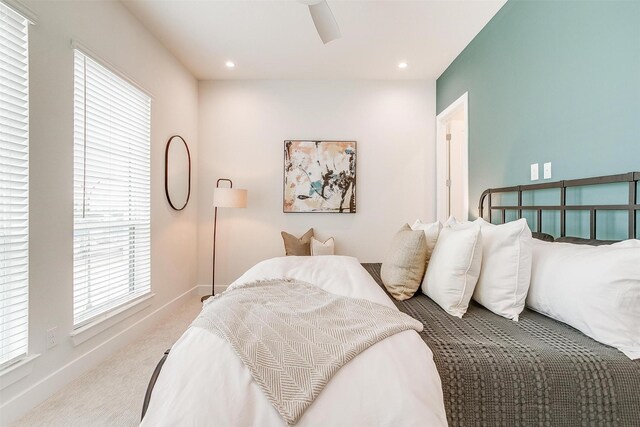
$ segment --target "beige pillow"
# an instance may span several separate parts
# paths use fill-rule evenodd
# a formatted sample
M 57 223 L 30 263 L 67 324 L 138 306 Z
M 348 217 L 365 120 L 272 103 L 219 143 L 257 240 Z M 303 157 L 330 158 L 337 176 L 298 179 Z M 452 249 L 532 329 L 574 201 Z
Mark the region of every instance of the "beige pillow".
M 412 230 L 422 230 L 425 234 L 427 245 L 427 264 L 437 243 L 437 241 L 439 234 L 442 229 L 442 224 L 438 221 L 431 223 L 424 223 L 418 218 L 411 227 Z
M 412 297 L 416 291 L 420 286 L 426 268 L 427 246 L 427 240 L 425 234 L 422 230 L 412 230 L 406 223 L 398 232 L 393 239 L 390 246 L 389 251 L 381 267 L 381 276 L 383 283 L 390 294 L 396 299 L 401 301 Z
M 332 237 L 328 239 L 324 242 L 322 242 L 312 237 L 311 240 L 311 255 L 313 256 L 334 255 L 334 249 L 335 245 L 334 238 Z
M 284 242 L 285 252 L 286 256 L 310 256 L 311 254 L 310 245 L 311 239 L 314 235 L 313 228 L 311 228 L 303 235 L 299 238 L 283 231 L 281 234 Z

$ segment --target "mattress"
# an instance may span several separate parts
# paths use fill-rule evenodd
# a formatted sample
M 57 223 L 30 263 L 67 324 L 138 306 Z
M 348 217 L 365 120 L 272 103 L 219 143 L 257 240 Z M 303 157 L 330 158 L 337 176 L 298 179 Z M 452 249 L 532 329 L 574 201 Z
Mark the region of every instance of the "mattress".
M 450 426 L 488 425 L 493 426 L 541 425 L 554 426 L 640 426 L 640 359 L 633 361 L 616 349 L 599 343 L 567 325 L 527 309 L 520 316 L 519 322 L 500 317 L 472 301 L 467 312 L 462 319 L 449 315 L 425 295 L 420 293 L 406 301 L 395 301 L 396 306 L 402 311 L 421 321 L 425 326 L 420 335 L 431 350 L 442 384 L 446 414 Z M 382 288 L 380 264 L 362 264 Z

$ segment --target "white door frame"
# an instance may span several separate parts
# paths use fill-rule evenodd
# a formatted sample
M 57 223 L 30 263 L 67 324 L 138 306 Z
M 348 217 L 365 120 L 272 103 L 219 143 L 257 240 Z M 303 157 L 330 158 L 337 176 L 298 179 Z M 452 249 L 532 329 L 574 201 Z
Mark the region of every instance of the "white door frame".
M 464 212 L 463 218 L 456 218 L 459 220 L 464 221 L 468 220 L 469 205 L 468 164 L 469 125 L 468 116 L 468 92 L 466 92 L 450 105 L 436 117 L 436 128 L 437 132 L 436 147 L 437 201 L 437 219 L 442 222 L 446 221 L 448 216 L 448 198 L 447 183 L 449 166 L 446 135 L 447 131 L 446 123 L 453 115 L 462 109 L 463 113 L 463 121 L 466 132 L 462 142 L 462 188 Z

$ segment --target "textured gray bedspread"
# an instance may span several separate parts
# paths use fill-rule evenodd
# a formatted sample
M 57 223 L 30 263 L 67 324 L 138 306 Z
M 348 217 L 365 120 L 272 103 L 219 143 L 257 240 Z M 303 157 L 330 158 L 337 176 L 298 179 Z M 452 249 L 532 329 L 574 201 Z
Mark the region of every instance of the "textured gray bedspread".
M 527 309 L 521 315 L 518 323 L 496 315 L 473 302 L 462 319 L 450 316 L 424 294 L 418 294 L 410 299 L 402 302 L 394 301 L 399 309 L 422 322 L 425 328 L 420 334 L 432 351 L 441 378 L 448 421 L 451 426 L 640 426 L 640 360 L 632 361 L 616 349 L 598 343 L 573 328 Z M 362 264 L 381 286 L 380 264 Z

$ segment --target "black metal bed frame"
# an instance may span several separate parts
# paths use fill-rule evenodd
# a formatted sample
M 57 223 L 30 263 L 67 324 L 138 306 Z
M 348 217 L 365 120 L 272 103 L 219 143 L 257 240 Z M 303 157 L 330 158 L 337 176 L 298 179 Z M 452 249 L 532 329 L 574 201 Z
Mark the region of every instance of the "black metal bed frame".
M 638 201 L 638 182 L 640 182 L 640 172 L 631 172 L 629 173 L 580 179 L 558 181 L 545 183 L 522 185 L 485 190 L 480 197 L 479 206 L 479 215 L 484 218 L 485 207 L 485 199 L 487 203 L 486 208 L 489 216 L 488 220 L 491 222 L 493 211 L 499 211 L 501 215 L 501 223 L 506 223 L 506 211 L 516 211 L 518 219 L 522 218 L 523 211 L 537 211 L 537 232 L 542 233 L 542 211 L 560 211 L 560 237 L 566 237 L 566 211 L 590 211 L 590 239 L 596 239 L 596 224 L 597 212 L 605 210 L 612 211 L 628 211 L 628 238 L 633 239 L 637 236 L 637 225 L 636 212 L 640 211 L 640 205 Z M 612 204 L 574 205 L 566 203 L 567 188 L 581 187 L 628 182 L 628 204 Z M 560 205 L 523 205 L 522 192 L 529 191 L 542 190 L 545 189 L 560 189 Z M 517 193 L 518 197 L 517 205 L 492 205 L 492 194 Z
M 518 219 L 522 217 L 522 210 L 537 211 L 537 231 L 542 233 L 542 211 L 560 211 L 560 237 L 566 237 L 566 212 L 571 210 L 578 211 L 590 211 L 590 227 L 591 239 L 596 239 L 596 226 L 597 210 L 608 210 L 627 211 L 629 215 L 629 238 L 635 238 L 637 229 L 636 212 L 640 212 L 640 205 L 638 201 L 638 182 L 640 182 L 640 172 L 632 172 L 623 174 L 603 176 L 599 177 L 551 182 L 490 189 L 485 190 L 480 197 L 479 208 L 479 215 L 484 218 L 484 203 L 487 199 L 487 210 L 489 214 L 489 221 L 491 221 L 492 211 L 497 210 L 501 212 L 501 222 L 506 223 L 506 211 L 517 211 Z M 569 205 L 566 202 L 566 192 L 567 188 L 616 183 L 628 182 L 629 186 L 629 193 L 628 204 Z M 560 189 L 560 205 L 543 205 L 539 206 L 522 204 L 522 192 L 529 191 L 542 190 L 545 189 Z M 163 365 L 170 351 L 167 350 L 155 369 L 148 386 L 143 404 L 142 419 L 145 416 L 150 400 L 153 389 Z M 493 206 L 491 198 L 493 194 L 518 193 L 518 204 L 513 206 L 503 205 Z

